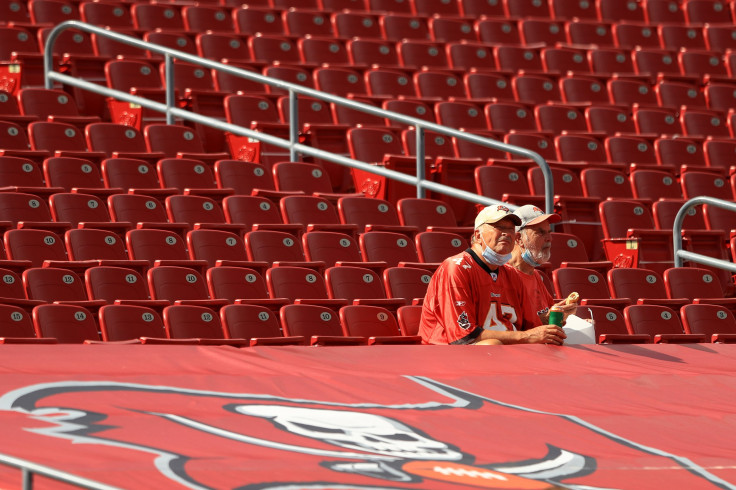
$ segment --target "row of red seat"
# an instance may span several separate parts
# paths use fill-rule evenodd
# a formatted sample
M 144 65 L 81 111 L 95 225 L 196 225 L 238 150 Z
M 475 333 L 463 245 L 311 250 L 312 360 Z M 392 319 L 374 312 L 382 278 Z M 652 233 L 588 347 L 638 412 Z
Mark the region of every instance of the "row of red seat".
M 681 2 L 669 0 L 648 0 L 644 2 L 605 0 L 590 2 L 515 0 L 463 0 L 451 2 L 436 0 L 367 0 L 301 0 L 297 2 L 280 0 L 261 0 L 248 3 L 249 7 L 285 10 L 293 8 L 332 12 L 348 9 L 352 11 L 368 11 L 379 15 L 394 14 L 421 16 L 437 15 L 444 18 L 489 16 L 498 17 L 531 17 L 543 19 L 601 21 L 616 22 L 620 21 L 681 24 L 730 23 L 736 10 L 727 2 L 708 0 L 689 0 Z M 226 26 L 225 19 L 215 13 L 229 7 L 241 7 L 241 2 L 226 0 L 218 2 L 201 2 L 205 5 L 151 4 L 144 2 L 123 2 L 118 6 L 119 10 L 97 6 L 92 2 L 70 2 L 58 0 L 30 0 L 26 2 L 16 1 L 10 2 L 6 14 L 11 22 L 54 23 L 74 19 L 117 27 L 162 28 L 213 29 Z
M 531 43 L 527 45 L 497 40 L 434 41 L 415 39 L 389 40 L 380 38 L 354 37 L 347 39 L 305 36 L 297 37 L 280 34 L 260 34 L 245 36 L 236 34 L 201 32 L 194 37 L 179 32 L 163 31 L 148 31 L 141 36 L 143 40 L 214 60 L 227 59 L 229 63 L 259 64 L 278 62 L 300 66 L 304 65 L 314 68 L 322 64 L 352 66 L 364 69 L 372 65 L 388 68 L 417 70 L 422 67 L 449 70 L 519 70 L 560 73 L 571 69 L 579 73 L 634 73 L 644 76 L 654 76 L 658 73 L 699 77 L 707 74 L 725 77 L 733 73 L 733 45 L 727 47 L 687 46 L 677 43 L 662 48 L 650 45 L 626 47 Z M 107 57 L 121 56 L 132 59 L 161 59 L 161 55 L 153 54 L 94 35 L 90 37 L 83 33 L 71 30 L 63 34 L 55 43 L 54 53 L 60 55 L 66 53 Z M 38 46 L 30 34 L 19 28 L 0 28 L 2 39 L 15 42 L 17 56 L 38 54 Z M 8 49 L 3 59 L 12 59 Z M 48 31 L 42 30 L 39 35 L 46 35 Z
M 103 341 L 125 341 L 133 343 L 161 343 L 247 346 L 252 345 L 358 345 L 367 343 L 417 343 L 419 306 L 401 306 L 394 312 L 379 306 L 366 304 L 350 305 L 334 303 L 328 306 L 308 303 L 263 305 L 243 303 L 223 305 L 185 300 L 176 305 L 153 305 L 154 301 L 131 301 L 113 305 L 88 303 L 71 301 L 64 304 L 34 304 L 29 316 L 30 300 L 24 307 L 0 305 L 0 317 L 11 321 L 0 321 L 0 343 L 74 343 L 99 341 L 97 317 Z M 733 342 L 736 338 L 736 323 L 732 311 L 736 300 L 720 298 L 670 299 L 648 294 L 661 287 L 655 272 L 638 269 L 613 269 L 608 277 L 619 275 L 617 288 L 644 295 L 634 306 L 629 299 L 612 299 L 596 295 L 603 279 L 590 269 L 558 269 L 562 288 L 582 289 L 590 296 L 578 310 L 578 315 L 595 319 L 597 340 L 601 343 L 694 342 Z M 713 291 L 713 277 L 706 271 L 688 268 L 668 270 L 667 293 L 686 294 L 689 287 L 698 296 Z M 640 287 L 645 275 L 648 286 Z M 587 274 L 587 286 L 582 278 Z
M 379 274 L 366 267 L 342 265 L 327 268 L 324 273 L 309 267 L 309 262 L 278 262 L 262 274 L 247 262 L 222 260 L 222 264 L 208 269 L 206 273 L 200 273 L 198 266 L 204 261 L 158 260 L 141 274 L 134 264 L 143 261 L 100 261 L 111 265 L 96 265 L 97 261 L 47 261 L 51 266 L 26 268 L 20 275 L 10 269 L 2 269 L 3 285 L 3 302 L 29 309 L 39 304 L 57 302 L 82 306 L 95 313 L 104 304 L 134 304 L 160 309 L 170 304 L 193 304 L 218 309 L 227 304 L 255 304 L 275 309 L 295 302 L 337 308 L 349 304 L 358 304 L 380 306 L 395 311 L 398 307 L 409 304 L 421 304 L 431 275 L 430 270 L 414 267 L 389 267 Z
M 415 332 L 419 306 L 404 306 L 396 314 L 380 307 L 361 305 L 345 305 L 337 311 L 316 305 L 297 304 L 283 306 L 278 312 L 256 305 L 237 304 L 224 306 L 219 313 L 207 307 L 194 305 L 169 305 L 160 312 L 144 306 L 134 305 L 104 305 L 99 310 L 99 320 L 87 309 L 81 306 L 64 304 L 45 304 L 34 307 L 31 313 L 11 305 L 0 305 L 0 344 L 37 343 L 96 343 L 115 342 L 139 344 L 198 345 L 226 345 L 240 347 L 259 345 L 337 345 L 417 344 L 421 341 L 418 336 L 405 333 L 411 330 Z
M 660 165 L 671 171 L 683 165 L 728 170 L 732 164 L 730 156 L 734 143 L 729 128 L 736 119 L 736 111 L 727 118 L 721 112 L 702 110 L 682 110 L 678 121 L 677 112 L 664 109 L 638 109 L 630 119 L 625 109 L 613 107 L 589 107 L 583 115 L 574 105 L 544 104 L 533 108 L 515 103 L 495 103 L 486 105 L 484 112 L 471 103 L 447 102 L 438 104 L 437 112 L 444 123 L 457 123 L 474 134 L 530 148 L 549 160 L 566 162 L 633 163 Z M 39 163 L 52 155 L 85 159 L 97 162 L 111 156 L 143 159 L 152 163 L 162 159 L 178 157 L 212 164 L 236 157 L 237 144 L 226 151 L 208 152 L 196 129 L 175 125 L 149 124 L 142 133 L 133 128 L 111 123 L 90 123 L 84 131 L 70 123 L 88 120 L 77 116 L 53 116 L 66 122 L 28 121 L 32 116 L 11 116 L 7 119 L 29 123 L 27 131 L 15 122 L 0 121 L 3 155 L 33 159 Z M 332 124 L 330 114 L 324 114 L 319 122 L 308 122 L 303 126 L 312 145 L 366 162 L 382 162 L 385 155 L 416 155 L 414 129 L 403 130 L 395 126 L 370 126 L 354 128 Z M 226 99 L 226 110 L 233 123 L 279 134 L 288 132 L 288 124 L 275 120 L 275 108 L 264 99 L 250 96 L 231 96 Z M 507 158 L 505 152 L 480 146 L 471 142 L 427 131 L 425 139 L 425 155 L 433 157 L 477 158 L 482 160 Z M 409 101 L 395 101 L 391 107 L 414 117 L 420 116 L 432 123 L 422 105 Z M 276 162 L 288 160 L 286 150 L 264 144 L 261 159 L 270 167 Z M 346 173 L 326 164 L 333 188 L 341 189 Z M 309 119 L 309 108 L 326 110 L 325 105 L 303 98 L 304 117 Z M 606 136 L 608 131 L 619 130 L 617 136 Z M 590 132 L 588 126 L 601 129 Z M 681 137 L 684 125 L 686 138 Z

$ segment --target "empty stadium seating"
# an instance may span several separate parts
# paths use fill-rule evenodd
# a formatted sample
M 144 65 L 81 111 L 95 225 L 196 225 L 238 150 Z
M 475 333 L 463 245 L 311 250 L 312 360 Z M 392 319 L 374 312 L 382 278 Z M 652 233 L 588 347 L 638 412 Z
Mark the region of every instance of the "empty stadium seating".
M 121 112 L 102 97 L 73 87 L 44 88 L 41 57 L 51 25 L 74 18 L 224 63 L 537 151 L 550 162 L 555 180 L 555 206 L 563 218 L 546 271 L 551 273 L 557 297 L 577 287 L 587 304 L 618 307 L 602 342 L 645 340 L 640 331 L 661 343 L 678 329 L 662 324 L 651 330 L 641 326 L 669 310 L 622 309 L 632 302 L 665 304 L 681 315 L 684 331 L 727 342 L 729 332 L 704 328 L 705 319 L 723 312 L 688 307 L 709 304 L 734 310 L 731 273 L 703 268 L 673 268 L 671 226 L 684 200 L 704 194 L 734 202 L 736 194 L 733 159 L 736 150 L 734 4 L 707 0 L 623 2 L 379 0 L 216 2 L 184 5 L 134 0 L 121 3 L 33 0 L 0 7 L 0 67 L 13 66 L 0 74 L 0 218 L 3 241 L 2 263 L 26 285 L 26 293 L 9 290 L 0 303 L 14 304 L 27 313 L 41 301 L 88 301 L 88 311 L 52 309 L 34 316 L 37 335 L 52 333 L 61 343 L 100 339 L 90 333 L 65 333 L 48 326 L 80 312 L 98 322 L 103 341 L 161 342 L 184 336 L 164 329 L 168 316 L 121 331 L 120 322 L 150 315 L 146 309 L 100 309 L 102 302 L 149 308 L 158 316 L 170 302 L 200 301 L 214 308 L 239 302 L 221 310 L 220 340 L 249 339 L 232 345 L 286 344 L 274 312 L 295 298 L 351 301 L 361 306 L 384 303 L 404 334 L 415 333 L 417 304 L 438 261 L 465 249 L 475 208 L 433 192 L 418 200 L 413 188 L 310 158 L 292 162 L 288 151 L 263 143 L 259 162 L 248 162 L 222 131 L 183 121 L 167 126 L 161 113 L 128 105 Z M 413 175 L 416 169 L 416 130 L 409 125 L 299 96 L 299 142 Z M 425 131 L 426 178 L 514 204 L 544 205 L 543 177 L 536 165 L 496 150 Z M 286 90 L 177 61 L 174 72 L 176 106 L 286 138 L 291 103 Z M 162 102 L 167 72 L 160 55 L 70 30 L 56 40 L 54 64 L 76 77 Z M 707 206 L 693 210 L 685 219 L 685 248 L 728 260 L 736 220 L 727 212 Z M 316 293 L 279 292 L 275 275 L 292 267 L 305 269 L 324 290 Z M 36 269 L 57 275 L 66 266 L 67 294 L 55 296 L 35 281 Z M 328 304 L 343 336 L 349 334 L 353 309 L 338 318 L 336 304 Z M 627 284 L 663 286 L 655 293 L 618 284 L 624 275 L 635 275 Z M 628 256 L 617 247 L 636 242 L 636 253 Z M 357 319 L 383 313 L 357 307 Z M 328 333 L 304 331 L 293 343 Z M 385 337 L 384 333 L 359 330 L 358 337 Z M 602 326 L 611 311 L 593 312 Z M 270 326 L 248 332 L 259 320 Z M 624 315 L 631 331 L 620 331 Z M 357 287 L 370 276 L 371 286 Z

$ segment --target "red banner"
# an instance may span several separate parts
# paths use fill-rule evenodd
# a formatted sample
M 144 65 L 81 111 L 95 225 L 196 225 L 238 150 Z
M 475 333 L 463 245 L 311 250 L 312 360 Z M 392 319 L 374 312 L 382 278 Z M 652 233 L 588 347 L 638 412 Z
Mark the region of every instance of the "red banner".
M 179 346 L 1 346 L 0 427 L 1 452 L 123 488 L 392 489 L 536 489 L 736 489 L 736 414 L 732 406 L 736 387 L 736 349 L 729 345 L 585 346 L 552 347 L 539 345 L 494 347 L 464 346 L 281 347 L 246 348 Z M 21 472 L 0 466 L 0 487 L 18 487 Z M 58 486 L 38 477 L 39 489 Z

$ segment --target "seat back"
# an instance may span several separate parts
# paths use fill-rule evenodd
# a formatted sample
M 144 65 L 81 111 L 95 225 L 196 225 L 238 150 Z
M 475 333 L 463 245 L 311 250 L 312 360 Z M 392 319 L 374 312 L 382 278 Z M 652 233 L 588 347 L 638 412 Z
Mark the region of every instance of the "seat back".
M 0 221 L 9 221 L 15 225 L 19 222 L 24 221 L 52 221 L 49 209 L 45 201 L 38 198 L 36 195 L 16 192 L 9 192 L 7 193 L 0 193 Z
M 185 267 L 173 266 L 159 266 L 150 268 L 147 273 L 147 278 L 152 299 L 163 299 L 173 302 L 177 300 L 186 300 L 191 299 L 195 300 L 206 299 L 210 299 L 205 281 L 200 274 L 196 270 Z
M 689 304 L 681 307 L 680 314 L 685 333 L 696 334 L 705 334 L 707 339 L 710 340 L 713 334 L 736 334 L 736 320 L 732 312 L 727 308 L 723 306 L 707 304 Z
M 33 321 L 37 337 L 49 337 L 56 338 L 59 343 L 82 343 L 86 340 L 100 340 L 97 324 L 89 311 L 82 307 L 70 305 L 50 304 L 35 306 L 32 313 Z
M 389 310 L 381 307 L 364 305 L 350 305 L 340 308 L 339 315 L 343 333 L 346 336 L 372 337 L 377 336 L 397 336 L 401 334 L 396 320 Z
M 308 338 L 315 335 L 338 336 L 343 336 L 342 326 L 341 326 L 338 315 L 332 310 L 326 307 L 315 305 L 292 304 L 282 307 L 279 314 L 283 331 L 285 336 L 303 336 Z
M 664 281 L 658 273 L 652 270 L 637 268 L 615 268 L 608 271 L 608 282 L 611 296 L 615 298 L 630 298 L 634 300 L 641 298 L 657 299 L 668 298 Z
M 84 275 L 85 285 L 88 297 L 92 300 L 97 300 L 102 299 L 112 303 L 116 300 L 146 300 L 150 299 L 150 295 L 148 285 L 146 281 L 138 272 L 133 269 L 123 267 L 109 266 L 98 266 L 87 269 Z
M 302 191 L 308 194 L 315 192 L 330 193 L 334 191 L 328 174 L 319 166 L 305 163 L 291 162 L 279 162 L 274 165 L 272 170 L 276 189 L 282 191 Z
M 287 298 L 293 301 L 297 299 L 327 299 L 328 297 L 326 286 L 323 276 L 312 269 L 300 267 L 273 267 L 267 270 L 265 278 L 269 294 L 272 297 Z
M 51 214 L 55 221 L 64 221 L 72 223 L 73 227 L 82 222 L 94 222 L 103 223 L 111 221 L 105 202 L 95 196 L 89 194 L 73 193 L 54 193 L 49 199 Z
M 397 308 L 397 321 L 402 335 L 407 336 L 413 336 L 418 335 L 422 306 L 418 305 L 408 305 Z
M 210 267 L 206 273 L 207 286 L 211 297 L 216 298 L 222 298 L 227 299 L 230 303 L 242 298 L 253 299 L 263 299 L 268 298 L 268 294 L 265 281 L 259 272 L 253 269 L 244 267 L 226 266 Z
M 80 158 L 66 157 L 53 157 L 45 160 L 43 164 L 43 171 L 46 182 L 49 186 L 62 187 L 65 191 L 69 192 L 74 188 L 104 188 L 104 183 L 100 173 L 99 167 L 88 160 Z
M 257 163 L 234 160 L 220 160 L 215 163 L 214 169 L 216 181 L 219 187 L 224 188 L 230 188 L 234 189 L 236 195 L 250 196 L 253 189 L 275 189 L 275 185 L 272 176 L 264 165 Z
M 272 262 L 277 261 L 305 261 L 304 253 L 300 243 L 292 234 L 278 231 L 260 230 L 245 233 L 244 240 L 247 254 L 249 260 Z
M 10 305 L 0 304 L 0 338 L 31 338 L 36 336 L 31 316 L 23 309 L 19 307 Z
M 283 223 L 279 209 L 272 201 L 264 197 L 237 194 L 239 195 L 227 196 L 223 201 L 223 211 L 228 223 L 235 223 L 245 225 L 249 227 L 255 224 L 281 224 Z
M 342 197 L 338 200 L 337 208 L 342 223 L 358 225 L 358 229 L 363 230 L 367 224 L 397 225 L 400 224 L 396 208 L 390 202 L 376 198 L 366 199 L 362 197 L 355 197 L 348 196 Z
M 45 260 L 67 260 L 66 251 L 62 239 L 54 233 L 45 230 L 25 229 L 16 229 L 5 232 L 3 239 L 7 256 L 10 260 L 27 260 L 31 262 L 32 267 L 41 267 Z
M 668 298 L 686 298 L 692 301 L 696 298 L 719 298 L 723 297 L 723 290 L 718 276 L 713 274 L 712 270 L 696 267 L 678 267 L 674 268 L 670 268 L 664 271 L 664 285 Z
M 223 329 L 226 338 L 246 338 L 281 337 L 282 335 L 277 314 L 265 307 L 257 305 L 234 304 L 232 305 L 227 305 L 220 310 L 220 316 Z
M 83 282 L 77 274 L 70 270 L 62 268 L 48 267 L 33 267 L 25 270 L 22 275 L 23 282 L 27 297 L 30 299 L 41 300 L 49 302 L 60 301 L 86 301 L 87 297 Z
M 598 272 L 591 269 L 569 267 L 564 268 L 560 268 L 552 270 L 552 278 L 555 290 L 555 297 L 560 298 L 567 298 L 570 293 L 574 292 L 578 292 L 581 298 L 607 299 L 611 297 L 605 278 Z
M 452 207 L 448 206 L 445 202 L 433 199 L 421 198 L 402 198 L 397 203 L 397 210 L 401 224 L 408 226 L 414 226 L 421 230 L 431 226 L 443 226 L 456 227 L 458 223 Z
M 127 232 L 125 237 L 129 258 L 133 260 L 146 260 L 153 264 L 156 260 L 165 259 L 185 260 L 189 259 L 184 241 L 180 236 L 175 233 L 164 230 L 152 229 L 135 229 Z
M 627 329 L 624 317 L 621 312 L 613 308 L 605 306 L 589 305 L 584 305 L 577 308 L 575 315 L 581 318 L 588 319 L 592 318 L 594 321 L 594 326 L 596 338 L 596 342 L 599 343 L 601 335 L 606 334 L 624 335 L 629 333 Z
M 131 158 L 109 158 L 102 161 L 101 168 L 102 179 L 106 187 L 116 187 L 124 189 L 157 189 L 161 187 L 155 168 L 145 161 Z
M 99 309 L 99 323 L 103 341 L 115 342 L 136 339 L 141 337 L 166 338 L 166 333 L 161 316 L 153 309 L 141 306 L 127 305 L 105 305 Z
M 157 166 L 158 177 L 162 187 L 170 187 L 175 188 L 182 192 L 187 188 L 198 189 L 218 188 L 215 179 L 209 166 L 198 160 L 182 158 L 166 158 L 158 161 Z
M 433 231 L 429 232 L 421 232 L 416 235 L 415 242 L 420 261 L 425 262 L 441 262 L 448 257 L 455 255 L 463 251 L 469 247 L 468 240 L 458 234 L 438 231 Z
M 386 298 L 385 289 L 379 276 L 374 272 L 369 269 L 360 267 L 344 266 L 338 267 L 330 267 L 325 272 L 325 278 L 327 290 L 330 298 L 343 298 L 351 301 L 355 299 L 381 299 Z
M 284 223 L 310 224 L 339 224 L 340 222 L 337 212 L 333 204 L 323 197 L 295 195 L 281 198 L 279 205 Z
M 173 195 L 167 197 L 165 201 L 166 210 L 170 221 L 188 223 L 192 227 L 196 223 L 226 223 L 224 214 L 221 208 L 217 202 L 209 197 L 190 195 Z
M 410 267 L 390 267 L 385 270 L 383 274 L 383 280 L 388 298 L 403 298 L 410 302 L 415 299 L 423 299 L 426 294 L 427 288 L 432 276 L 427 270 Z
M 65 231 L 64 240 L 69 260 L 126 260 L 128 257 L 125 248 L 124 242 L 119 235 L 103 230 L 78 228 Z
M 387 263 L 389 267 L 398 266 L 399 262 L 418 262 L 419 260 L 415 244 L 404 235 L 399 233 L 390 232 L 370 231 L 359 236 L 359 243 L 363 259 L 367 261 L 382 261 Z
M 627 306 L 624 310 L 624 316 L 629 332 L 635 334 L 647 334 L 653 337 L 658 334 L 681 334 L 685 333 L 682 325 L 677 313 L 670 308 L 665 306 L 655 305 L 641 305 L 640 304 Z
M 307 261 L 322 261 L 329 267 L 334 266 L 336 262 L 340 261 L 353 262 L 361 262 L 362 258 L 357 244 L 351 236 L 343 233 L 323 231 L 311 231 L 302 235 L 302 243 Z
M 165 329 L 168 337 L 172 339 L 200 338 L 205 339 L 224 339 L 224 334 L 219 316 L 214 311 L 207 307 L 187 305 L 171 305 L 163 309 L 163 320 Z
M 218 260 L 247 261 L 247 256 L 243 240 L 239 235 L 225 231 L 202 229 L 188 231 L 186 241 L 189 252 L 190 258 L 194 260 L 206 260 L 210 267 L 215 267 Z

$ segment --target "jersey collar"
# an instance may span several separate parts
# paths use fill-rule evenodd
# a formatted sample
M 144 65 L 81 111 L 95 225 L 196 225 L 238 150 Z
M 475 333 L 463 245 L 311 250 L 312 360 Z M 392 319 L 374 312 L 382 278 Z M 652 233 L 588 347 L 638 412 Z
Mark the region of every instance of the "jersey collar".
M 492 277 L 496 281 L 498 274 L 498 269 L 492 270 L 471 248 L 467 248 L 466 251 L 480 267 Z

